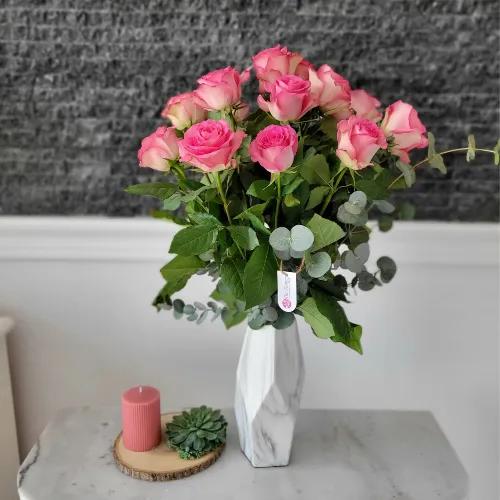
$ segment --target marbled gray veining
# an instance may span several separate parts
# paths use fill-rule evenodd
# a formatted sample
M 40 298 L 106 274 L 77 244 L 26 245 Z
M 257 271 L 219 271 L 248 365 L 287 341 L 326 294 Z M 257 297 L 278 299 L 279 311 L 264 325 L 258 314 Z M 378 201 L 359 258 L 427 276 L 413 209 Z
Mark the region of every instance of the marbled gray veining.
M 151 483 L 133 479 L 120 473 L 113 462 L 110 448 L 120 428 L 120 417 L 118 408 L 84 408 L 60 413 L 49 425 L 39 439 L 39 453 L 35 446 L 20 469 L 26 471 L 19 490 L 21 500 L 103 500 L 108 499 L 131 500 L 191 500 L 201 498 L 224 500 L 363 500 L 466 500 L 468 488 L 467 476 L 455 453 L 430 413 L 411 411 L 327 410 L 301 410 L 298 416 L 291 459 L 288 467 L 253 469 L 240 450 L 232 410 L 224 411 L 229 423 L 227 446 L 219 460 L 207 470 L 186 479 L 165 483 Z M 38 453 L 38 460 L 32 459 Z
M 257 330 L 247 327 L 237 370 L 235 397 L 235 412 L 238 428 L 241 448 L 254 467 L 284 466 L 288 464 L 290 455 L 297 412 L 299 408 L 304 378 L 304 362 L 296 321 L 287 329 L 277 330 L 269 325 Z

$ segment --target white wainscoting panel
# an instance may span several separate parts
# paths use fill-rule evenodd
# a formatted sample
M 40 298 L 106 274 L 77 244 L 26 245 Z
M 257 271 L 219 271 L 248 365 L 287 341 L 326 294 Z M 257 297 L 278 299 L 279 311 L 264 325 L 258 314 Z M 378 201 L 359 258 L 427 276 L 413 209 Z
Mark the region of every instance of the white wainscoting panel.
M 203 403 L 226 407 L 232 404 L 236 367 L 244 326 L 226 331 L 220 322 L 206 323 L 201 328 L 186 321 L 175 321 L 168 312 L 156 313 L 149 303 L 163 282 L 158 270 L 165 261 L 174 226 L 164 222 L 142 218 L 127 219 L 22 217 L 0 217 L 0 315 L 9 315 L 16 320 L 16 334 L 12 339 L 11 361 L 22 456 L 28 451 L 54 411 L 67 406 L 119 404 L 121 390 L 138 383 L 159 386 L 165 410 Z M 398 223 L 389 234 L 374 233 L 372 247 L 373 264 L 380 255 L 391 255 L 400 266 L 393 283 L 353 297 L 347 311 L 352 319 L 364 326 L 363 343 L 365 352 L 362 357 L 337 344 L 315 338 L 303 322 L 299 322 L 306 367 L 306 379 L 302 403 L 304 407 L 426 409 L 433 412 L 460 457 L 471 478 L 471 500 L 498 499 L 498 373 L 499 335 L 498 226 L 491 224 Z M 193 300 L 206 300 L 214 285 L 206 277 L 194 277 L 180 296 Z

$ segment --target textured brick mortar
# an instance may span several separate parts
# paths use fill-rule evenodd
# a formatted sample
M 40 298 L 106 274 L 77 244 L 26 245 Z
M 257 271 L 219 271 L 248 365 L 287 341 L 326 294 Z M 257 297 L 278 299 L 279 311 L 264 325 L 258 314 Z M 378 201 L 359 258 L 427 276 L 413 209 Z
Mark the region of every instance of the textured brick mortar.
M 159 111 L 168 96 L 193 88 L 196 78 L 208 70 L 231 64 L 249 65 L 251 54 L 279 42 L 301 51 L 316 64 L 327 62 L 350 80 L 353 86 L 366 88 L 387 104 L 400 97 L 417 107 L 424 122 L 437 135 L 439 147 L 465 145 L 467 133 L 474 132 L 479 146 L 493 146 L 498 135 L 498 37 L 499 9 L 497 0 L 387 0 L 245 1 L 217 0 L 135 1 L 85 0 L 0 0 L 0 214 L 93 214 L 126 215 L 144 213 L 153 205 L 122 192 L 125 185 L 155 177 L 150 172 L 138 171 L 136 153 L 140 139 L 160 124 Z M 419 218 L 446 220 L 498 220 L 499 175 L 484 155 L 469 166 L 462 155 L 448 162 L 451 167 L 446 177 L 423 169 L 413 190 L 397 196 L 417 203 Z

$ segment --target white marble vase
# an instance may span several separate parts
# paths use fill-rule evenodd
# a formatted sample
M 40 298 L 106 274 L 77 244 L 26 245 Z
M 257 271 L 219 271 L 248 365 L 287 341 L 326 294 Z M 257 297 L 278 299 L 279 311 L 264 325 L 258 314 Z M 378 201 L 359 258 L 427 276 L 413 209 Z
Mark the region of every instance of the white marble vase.
M 269 325 L 257 330 L 247 327 L 237 369 L 235 399 L 235 410 L 241 449 L 254 467 L 288 466 L 291 451 L 296 417 L 299 408 L 304 378 L 304 363 L 296 321 L 286 329 L 278 330 Z

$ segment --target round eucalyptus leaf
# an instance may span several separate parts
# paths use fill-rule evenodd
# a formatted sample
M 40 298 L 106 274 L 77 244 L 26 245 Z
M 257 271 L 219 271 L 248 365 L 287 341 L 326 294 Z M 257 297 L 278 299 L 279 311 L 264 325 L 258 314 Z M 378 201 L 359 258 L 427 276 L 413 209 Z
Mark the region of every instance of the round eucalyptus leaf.
M 180 312 L 174 309 L 173 314 L 173 315 L 175 319 L 179 319 L 183 316 L 182 312 Z
M 293 313 L 280 310 L 279 313 L 278 319 L 272 324 L 273 327 L 277 329 L 283 329 L 287 328 L 293 324 L 295 317 Z
M 368 260 L 370 252 L 369 245 L 368 243 L 362 243 L 354 249 L 354 253 L 363 264 Z
M 249 319 L 248 324 L 252 329 L 256 330 L 261 328 L 266 322 L 265 318 L 259 312 L 259 314 L 250 320 Z
M 288 251 L 290 247 L 290 243 L 291 235 L 290 230 L 284 227 L 277 227 L 271 234 L 269 238 L 269 243 L 275 251 Z
M 203 311 L 207 309 L 207 306 L 204 306 L 206 305 L 200 302 L 196 301 L 195 300 L 194 305 L 195 307 Z
M 337 215 L 338 220 L 344 223 L 349 224 L 354 224 L 357 222 L 358 218 L 357 216 L 350 213 L 345 209 L 344 204 L 343 204 L 338 208 Z
M 291 257 L 291 250 L 280 251 L 278 250 L 274 250 L 275 255 L 281 260 L 286 261 L 290 259 Z
M 190 321 L 196 321 L 198 319 L 198 315 L 195 313 L 193 314 L 192 314 L 188 316 L 187 315 L 187 320 Z
M 366 291 L 370 291 L 372 289 L 378 284 L 376 279 L 372 274 L 365 270 L 358 274 L 358 283 L 357 283 L 360 290 Z
M 310 229 L 305 226 L 301 225 L 295 225 L 291 230 L 290 234 L 291 238 L 290 243 L 292 249 L 297 252 L 304 252 L 311 248 L 314 242 L 314 234 Z
M 195 313 L 196 310 L 194 306 L 189 304 L 186 304 L 183 309 L 183 313 L 187 315 L 191 315 Z
M 356 205 L 362 209 L 366 207 L 367 201 L 367 197 L 365 193 L 361 191 L 356 191 L 350 195 L 349 198 L 349 202 L 354 205 Z
M 363 212 L 364 208 L 364 207 L 357 204 L 352 203 L 348 201 L 343 204 L 343 205 L 346 211 L 351 214 L 356 216 L 361 214 Z
M 296 251 L 292 249 L 290 249 L 290 256 L 293 258 L 301 258 L 304 256 L 305 252 L 303 251 Z
M 395 206 L 391 203 L 385 200 L 376 200 L 375 199 L 374 204 L 380 212 L 387 214 L 394 212 L 395 208 Z
M 271 307 L 267 307 L 263 309 L 262 314 L 265 320 L 269 322 L 273 322 L 277 320 L 278 318 L 278 313 L 275 308 Z
M 362 212 L 361 213 L 361 214 L 357 216 L 355 222 L 354 220 L 353 225 L 358 226 L 358 227 L 365 226 L 368 221 L 368 214 L 366 210 Z
M 332 264 L 331 259 L 328 253 L 324 252 L 319 252 L 312 255 L 309 260 L 306 264 L 306 269 L 309 275 L 314 278 L 320 278 L 330 270 Z
M 207 306 L 214 312 L 216 312 L 218 309 L 219 308 L 217 304 L 213 301 L 209 301 L 208 303 L 207 301 Z
M 397 270 L 397 266 L 393 259 L 384 255 L 377 260 L 377 265 L 380 270 L 380 277 L 383 283 L 387 283 L 391 281 L 395 275 Z
M 202 323 L 206 318 L 208 314 L 208 310 L 204 310 L 200 315 L 198 318 L 197 323 L 198 325 Z
M 342 261 L 343 267 L 351 271 L 352 272 L 357 274 L 362 272 L 364 267 L 363 264 L 357 256 L 351 251 L 346 251 L 342 257 Z
M 392 227 L 393 223 L 393 218 L 390 216 L 385 214 L 381 216 L 380 216 L 378 220 L 379 229 L 383 232 L 385 232 L 389 231 Z
M 181 299 L 175 299 L 173 302 L 174 311 L 178 312 L 182 314 L 184 307 L 185 304 L 184 303 Z

